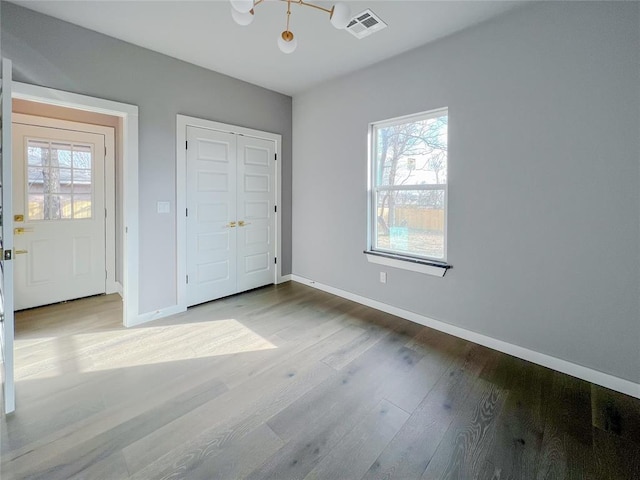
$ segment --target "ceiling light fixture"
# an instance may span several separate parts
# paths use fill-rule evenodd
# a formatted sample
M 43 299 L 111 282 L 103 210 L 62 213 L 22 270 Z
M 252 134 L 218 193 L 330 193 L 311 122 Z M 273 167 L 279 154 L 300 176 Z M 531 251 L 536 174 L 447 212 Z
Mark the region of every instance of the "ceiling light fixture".
M 279 49 L 284 53 L 292 53 L 297 48 L 297 40 L 289 28 L 291 12 L 291 4 L 295 4 L 313 8 L 328 13 L 331 24 L 338 29 L 345 29 L 351 20 L 350 8 L 345 3 L 337 3 L 329 9 L 303 0 L 278 0 L 287 3 L 286 22 L 286 28 L 278 37 L 277 42 Z M 254 8 L 266 0 L 230 0 L 232 17 L 237 24 L 244 26 L 251 24 L 254 18 Z

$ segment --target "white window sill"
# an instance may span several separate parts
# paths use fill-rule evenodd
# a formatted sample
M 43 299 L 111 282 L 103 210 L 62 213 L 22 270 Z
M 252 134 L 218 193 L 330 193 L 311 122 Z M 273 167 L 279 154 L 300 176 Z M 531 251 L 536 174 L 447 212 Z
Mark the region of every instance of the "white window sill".
M 423 260 L 380 252 L 364 251 L 368 262 L 391 267 L 440 277 L 444 277 L 446 273 L 452 266 L 447 263 Z

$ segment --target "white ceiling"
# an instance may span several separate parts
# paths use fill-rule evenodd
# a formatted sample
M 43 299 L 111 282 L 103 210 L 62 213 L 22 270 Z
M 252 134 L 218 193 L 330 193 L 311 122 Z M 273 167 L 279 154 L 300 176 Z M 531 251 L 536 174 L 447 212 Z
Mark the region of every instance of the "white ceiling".
M 276 39 L 285 26 L 286 4 L 280 1 L 268 0 L 256 7 L 254 23 L 246 27 L 239 26 L 231 19 L 229 2 L 225 0 L 178 1 L 132 0 L 128 1 L 106 0 L 89 1 L 65 0 L 12 0 L 16 4 L 84 27 L 287 95 L 293 95 L 324 81 L 362 68 L 501 14 L 521 4 L 524 0 L 440 1 L 346 1 L 354 15 L 369 7 L 388 24 L 387 28 L 361 40 L 342 30 L 337 30 L 330 24 L 327 13 L 292 4 L 291 29 L 298 39 L 298 49 L 288 56 L 277 50 Z M 330 7 L 334 2 L 318 1 L 321 6 Z

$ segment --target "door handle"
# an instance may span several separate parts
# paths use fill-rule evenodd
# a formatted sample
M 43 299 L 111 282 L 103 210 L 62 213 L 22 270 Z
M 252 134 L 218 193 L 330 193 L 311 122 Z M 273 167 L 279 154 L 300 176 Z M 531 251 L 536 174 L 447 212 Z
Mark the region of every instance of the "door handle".
M 227 226 L 229 228 L 235 228 L 236 226 L 236 222 L 234 221 L 230 222 L 229 223 Z
M 244 227 L 244 226 L 252 224 L 250 222 L 240 221 L 238 223 L 240 227 Z
M 18 255 L 23 254 L 27 254 L 28 252 L 28 250 L 15 250 L 15 254 Z
M 30 228 L 17 227 L 19 228 L 14 228 L 14 235 L 21 235 L 27 232 L 31 232 L 34 230 Z

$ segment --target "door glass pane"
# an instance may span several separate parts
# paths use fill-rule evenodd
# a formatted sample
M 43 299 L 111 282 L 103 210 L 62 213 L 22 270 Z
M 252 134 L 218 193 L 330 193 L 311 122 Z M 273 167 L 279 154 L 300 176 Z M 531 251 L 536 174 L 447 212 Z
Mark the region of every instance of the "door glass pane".
M 92 169 L 92 154 L 90 146 L 74 145 L 73 158 L 73 167 L 83 169 Z
M 60 219 L 69 219 L 73 218 L 72 213 L 72 195 L 64 195 L 60 194 L 55 196 L 59 199 L 58 200 L 60 208 Z
M 28 209 L 28 220 L 47 220 L 84 219 L 92 217 L 93 190 L 92 185 L 93 174 L 92 169 L 92 146 L 69 143 L 51 142 L 40 140 L 29 140 L 27 149 L 28 161 L 27 175 Z
M 52 167 L 71 167 L 72 146 L 69 144 L 52 143 L 51 148 L 51 158 L 50 162 Z
M 73 218 L 91 218 L 92 207 L 91 202 L 91 195 L 74 194 L 73 199 Z
M 42 166 L 48 164 L 48 160 L 45 159 L 49 153 L 49 144 L 46 142 L 42 142 L 30 140 L 28 144 L 28 165 Z

